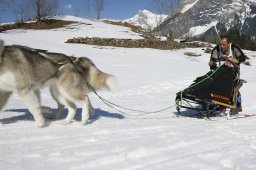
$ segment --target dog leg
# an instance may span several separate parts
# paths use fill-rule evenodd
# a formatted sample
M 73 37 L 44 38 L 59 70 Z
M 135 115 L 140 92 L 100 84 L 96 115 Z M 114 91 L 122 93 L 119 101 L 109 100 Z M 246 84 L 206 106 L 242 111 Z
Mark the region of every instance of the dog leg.
M 58 117 L 58 116 L 62 111 L 63 113 L 64 107 L 65 106 L 66 106 L 68 110 L 68 114 L 66 118 L 64 120 L 58 121 L 62 124 L 65 125 L 71 123 L 72 120 L 74 119 L 76 111 L 76 105 L 72 102 L 68 101 L 64 96 L 60 95 L 60 91 L 59 93 L 58 87 L 57 89 L 56 86 L 51 86 L 50 90 L 52 95 L 52 96 L 58 104 L 58 109 L 53 115 L 53 117 Z
M 94 114 L 95 114 L 95 110 L 94 110 L 93 106 L 92 106 L 90 101 L 88 97 L 89 105 L 89 118 L 93 118 Z
M 51 108 L 47 106 L 41 106 L 41 112 L 43 113 L 47 113 L 51 112 Z M 41 103 L 41 98 L 40 91 L 38 90 L 34 90 L 37 97 L 39 99 L 39 103 Z
M 67 117 L 63 120 L 59 122 L 64 125 L 71 123 L 72 120 L 74 119 L 76 111 L 76 106 L 73 102 L 69 102 L 69 101 L 63 99 L 62 101 L 61 99 L 62 104 L 63 104 L 67 107 L 68 111 L 68 114 Z
M 51 112 L 51 108 L 47 106 L 41 106 L 41 111 L 42 113 L 46 113 Z M 41 99 L 40 90 L 34 90 L 34 91 L 36 95 L 39 100 L 39 103 L 41 103 Z
M 24 91 L 19 93 L 20 96 L 23 100 L 28 109 L 31 113 L 33 116 L 35 120 L 35 125 L 36 127 L 40 127 L 44 126 L 45 122 L 45 121 L 41 112 L 40 100 L 36 91 L 28 91 L 24 92 Z
M 0 110 L 2 110 L 2 109 L 5 105 L 7 102 L 9 98 L 12 93 L 13 92 L 9 92 L 0 90 Z
M 82 124 L 84 124 L 84 126 L 87 122 L 87 121 L 89 118 L 90 102 L 90 101 L 88 97 L 89 96 L 86 96 L 84 101 L 82 103 L 83 107 L 82 112 Z
M 60 114 L 64 111 L 64 105 L 63 105 L 59 103 L 58 102 L 58 106 L 57 111 L 56 111 L 52 113 L 51 114 L 48 118 L 54 120 L 58 119 Z
M 51 112 L 51 108 L 47 106 L 41 106 L 41 112 L 44 113 L 50 113 Z
M 58 98 L 60 98 L 60 94 L 57 88 L 56 89 L 56 85 L 55 84 L 50 87 L 50 92 L 53 98 L 56 102 L 58 106 L 57 111 L 53 112 L 49 117 L 49 119 L 57 119 L 59 116 L 64 110 L 64 105 L 60 103 L 60 99 Z

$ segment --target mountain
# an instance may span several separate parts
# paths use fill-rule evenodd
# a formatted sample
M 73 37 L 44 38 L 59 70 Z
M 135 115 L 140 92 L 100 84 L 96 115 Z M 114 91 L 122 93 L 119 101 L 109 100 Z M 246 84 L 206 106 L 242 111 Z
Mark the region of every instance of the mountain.
M 152 30 L 158 26 L 160 24 L 166 19 L 167 15 L 158 15 L 151 12 L 147 10 L 140 10 L 135 16 L 129 19 L 124 20 L 124 22 L 132 23 L 132 24 L 140 26 L 144 29 L 147 30 Z
M 167 19 L 154 31 L 160 34 L 165 35 L 172 31 L 172 35 L 176 38 L 187 37 L 195 37 L 193 36 L 208 38 L 211 36 L 218 35 L 223 31 L 232 28 L 237 28 L 243 34 L 256 37 L 256 33 L 255 29 L 256 25 L 256 0 L 181 0 L 180 4 L 176 11 L 168 16 Z

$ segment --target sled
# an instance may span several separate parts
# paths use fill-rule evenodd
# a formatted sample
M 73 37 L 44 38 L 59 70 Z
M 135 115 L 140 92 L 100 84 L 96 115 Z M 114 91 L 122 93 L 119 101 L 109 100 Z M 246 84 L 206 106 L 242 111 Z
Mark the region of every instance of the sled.
M 205 76 L 197 77 L 191 85 L 187 88 L 181 91 L 176 94 L 176 108 L 179 114 L 182 108 L 190 110 L 194 110 L 200 112 L 203 117 L 209 118 L 217 114 L 215 113 L 224 114 L 228 118 L 232 115 L 238 114 L 238 110 L 236 106 L 237 100 L 237 95 L 241 86 L 247 81 L 237 78 L 238 74 L 238 69 L 239 69 L 236 65 L 232 64 L 234 66 L 229 66 L 225 64 L 226 62 L 214 70 L 209 71 Z

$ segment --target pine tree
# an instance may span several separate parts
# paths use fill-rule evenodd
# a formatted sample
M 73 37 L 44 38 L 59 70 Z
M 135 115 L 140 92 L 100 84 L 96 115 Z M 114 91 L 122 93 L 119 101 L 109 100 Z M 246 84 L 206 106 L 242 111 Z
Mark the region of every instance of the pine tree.
M 242 48 L 242 49 L 251 50 L 256 50 L 256 40 L 252 38 L 248 35 L 241 34 L 239 30 L 240 29 L 234 28 L 232 28 L 228 30 L 227 34 L 229 37 L 231 42 L 236 44 Z

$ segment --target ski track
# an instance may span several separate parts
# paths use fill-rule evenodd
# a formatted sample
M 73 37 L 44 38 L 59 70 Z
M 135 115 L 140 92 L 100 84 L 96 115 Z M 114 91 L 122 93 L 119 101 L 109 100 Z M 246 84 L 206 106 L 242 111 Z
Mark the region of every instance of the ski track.
M 73 123 L 69 126 L 58 127 L 59 125 L 54 123 L 50 126 L 44 129 L 31 129 L 27 135 L 20 139 L 16 139 L 15 133 L 22 133 L 26 134 L 27 128 L 18 128 L 19 132 L 14 131 L 15 128 L 3 126 L 1 129 L 1 133 L 7 134 L 3 131 L 8 131 L 12 132 L 11 139 L 3 141 L 2 138 L 0 143 L 1 151 L 1 160 L 2 164 L 7 165 L 11 164 L 16 169 L 31 168 L 35 166 L 39 169 L 44 169 L 46 167 L 55 169 L 60 165 L 68 169 L 107 169 L 113 167 L 117 169 L 158 169 L 163 167 L 185 169 L 189 167 L 193 169 L 204 169 L 206 165 L 212 165 L 211 169 L 232 168 L 252 168 L 250 162 L 254 161 L 256 145 L 255 136 L 253 132 L 245 134 L 240 133 L 247 130 L 247 126 L 250 126 L 251 118 L 243 122 L 229 121 L 224 124 L 221 122 L 208 122 L 204 120 L 199 120 L 178 118 L 166 120 L 160 125 L 154 124 L 159 121 L 151 120 L 146 120 L 141 122 L 141 127 L 136 126 L 138 122 L 132 119 L 110 122 L 105 120 L 79 128 L 84 130 L 72 135 L 74 127 L 80 126 L 78 122 Z M 196 162 L 191 165 L 187 165 L 183 163 L 187 161 L 192 162 L 191 159 Z M 238 162 L 238 159 L 246 157 L 241 166 Z M 94 126 L 101 126 L 99 131 L 93 131 Z M 199 126 L 206 128 L 203 133 Z M 226 139 L 233 138 L 232 142 Z M 40 137 L 36 134 L 40 131 Z M 23 124 L 22 120 L 18 125 Z M 53 167 L 49 166 L 54 162 Z M 181 127 L 176 125 L 181 123 Z M 131 128 L 126 129 L 126 125 Z M 4 165 L 0 168 L 5 169 Z M 198 125 L 194 124 L 196 120 Z M 152 127 L 148 121 L 152 123 Z M 210 133 L 211 137 L 207 137 Z M 46 148 L 44 144 L 48 144 Z M 26 124 L 31 126 L 31 123 Z M 45 162 L 42 165 L 41 161 Z M 29 165 L 33 162 L 33 165 Z

